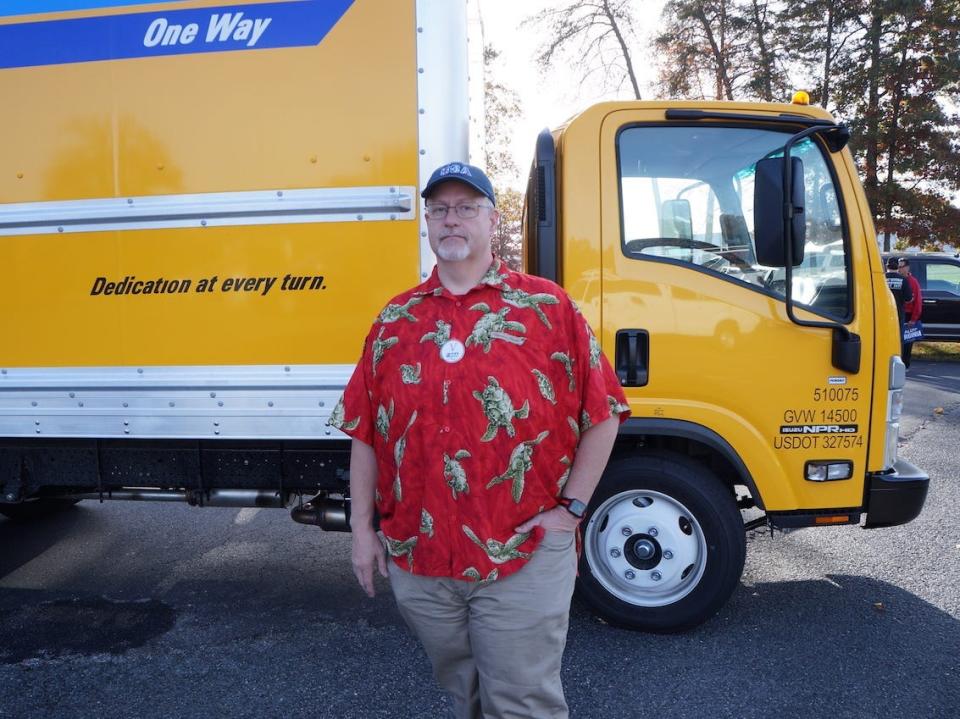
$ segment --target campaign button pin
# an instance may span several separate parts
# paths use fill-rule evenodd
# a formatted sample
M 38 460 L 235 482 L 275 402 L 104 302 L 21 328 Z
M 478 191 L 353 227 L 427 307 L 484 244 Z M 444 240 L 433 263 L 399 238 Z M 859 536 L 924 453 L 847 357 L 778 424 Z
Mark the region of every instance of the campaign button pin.
M 444 343 L 440 349 L 440 355 L 443 360 L 448 363 L 455 363 L 460 361 L 465 355 L 465 346 L 460 340 L 452 339 Z

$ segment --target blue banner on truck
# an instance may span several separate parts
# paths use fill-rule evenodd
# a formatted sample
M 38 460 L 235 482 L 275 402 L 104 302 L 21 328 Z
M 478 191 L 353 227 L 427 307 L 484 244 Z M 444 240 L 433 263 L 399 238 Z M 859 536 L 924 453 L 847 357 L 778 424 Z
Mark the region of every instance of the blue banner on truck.
M 312 46 L 319 44 L 350 7 L 354 0 L 294 0 L 292 1 L 121 14 L 6 24 L 0 24 L 0 68 L 11 68 L 197 53 Z M 128 6 L 137 3 L 88 1 L 64 2 L 14 3 L 23 8 L 18 14 L 26 13 L 29 4 L 33 13 L 57 10 Z
M 180 0 L 4 0 L 0 6 L 0 17 L 20 15 L 30 15 L 57 12 L 74 11 L 102 8 L 117 8 L 135 5 L 158 4 L 169 2 L 176 2 Z

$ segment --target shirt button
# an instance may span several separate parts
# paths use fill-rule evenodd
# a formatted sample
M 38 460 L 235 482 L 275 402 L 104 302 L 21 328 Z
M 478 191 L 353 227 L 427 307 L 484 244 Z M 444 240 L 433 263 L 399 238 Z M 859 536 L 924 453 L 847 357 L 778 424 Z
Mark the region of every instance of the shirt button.
M 449 433 L 450 429 L 449 426 L 445 426 L 447 425 L 443 426 L 440 428 L 441 433 Z
M 462 306 L 462 302 L 458 300 L 455 304 L 456 304 L 457 307 L 461 307 Z

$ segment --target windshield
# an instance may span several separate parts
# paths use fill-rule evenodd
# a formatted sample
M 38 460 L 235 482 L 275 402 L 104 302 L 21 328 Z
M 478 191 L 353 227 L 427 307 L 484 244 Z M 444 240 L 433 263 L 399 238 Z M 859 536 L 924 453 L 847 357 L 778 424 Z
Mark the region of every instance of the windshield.
M 661 258 L 690 265 L 783 297 L 785 286 L 784 270 L 757 264 L 753 241 L 754 176 L 757 160 L 778 155 L 789 134 L 756 128 L 636 126 L 621 131 L 618 142 L 624 254 L 635 259 Z M 803 263 L 794 269 L 792 294 L 795 301 L 839 319 L 850 315 L 848 261 L 837 194 L 825 155 L 816 143 L 807 138 L 795 145 L 790 153 L 803 161 L 806 199 L 806 243 Z

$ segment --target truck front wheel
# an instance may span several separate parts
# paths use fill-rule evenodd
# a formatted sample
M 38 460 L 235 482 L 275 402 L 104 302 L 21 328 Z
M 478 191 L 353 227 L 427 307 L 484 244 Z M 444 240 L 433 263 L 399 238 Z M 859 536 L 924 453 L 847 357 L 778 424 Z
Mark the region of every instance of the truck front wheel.
M 705 466 L 677 452 L 651 451 L 610 462 L 583 522 L 583 544 L 577 593 L 599 616 L 616 625 L 653 632 L 677 632 L 696 626 L 715 614 L 735 590 L 743 570 L 746 549 L 744 525 L 732 492 Z

